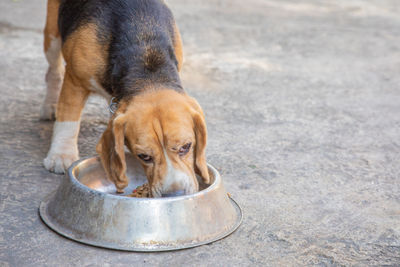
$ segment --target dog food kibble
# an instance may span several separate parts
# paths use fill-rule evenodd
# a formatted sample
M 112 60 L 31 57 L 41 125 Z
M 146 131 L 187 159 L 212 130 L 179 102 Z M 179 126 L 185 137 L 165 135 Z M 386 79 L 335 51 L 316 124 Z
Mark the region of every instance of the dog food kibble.
M 150 196 L 150 191 L 149 184 L 147 183 L 140 186 L 138 186 L 132 193 L 128 195 L 129 197 L 144 198 L 149 198 Z

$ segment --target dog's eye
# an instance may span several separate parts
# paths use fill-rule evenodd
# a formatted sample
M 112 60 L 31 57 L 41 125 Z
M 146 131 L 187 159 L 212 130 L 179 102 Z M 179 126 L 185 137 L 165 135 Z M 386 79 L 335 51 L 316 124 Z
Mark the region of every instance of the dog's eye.
M 180 156 L 182 156 L 188 153 L 190 149 L 192 143 L 188 143 L 184 145 L 179 149 L 179 152 L 178 152 Z
M 153 158 L 151 156 L 144 154 L 138 154 L 138 157 L 142 160 L 147 163 L 149 163 L 153 161 Z

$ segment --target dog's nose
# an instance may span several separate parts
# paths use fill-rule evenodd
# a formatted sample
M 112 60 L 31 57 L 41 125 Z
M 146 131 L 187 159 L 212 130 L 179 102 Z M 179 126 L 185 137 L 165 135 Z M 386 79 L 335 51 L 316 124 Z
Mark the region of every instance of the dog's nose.
M 177 190 L 179 191 L 164 193 L 163 192 L 162 197 L 172 197 L 181 196 L 185 194 L 184 190 Z

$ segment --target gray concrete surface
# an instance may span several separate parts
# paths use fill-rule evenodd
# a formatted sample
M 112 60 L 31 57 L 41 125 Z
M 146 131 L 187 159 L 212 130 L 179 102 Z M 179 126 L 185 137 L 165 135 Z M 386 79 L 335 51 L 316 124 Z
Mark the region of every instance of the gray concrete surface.
M 41 46 L 46 4 L 41 0 L 1 0 L 0 8 L 0 266 L 221 266 L 279 266 L 400 265 L 400 3 L 396 0 L 375 1 L 247 0 L 169 1 L 182 32 L 185 50 L 185 60 L 182 76 L 185 87 L 202 104 L 207 116 L 209 135 L 208 160 L 221 171 L 227 188 L 243 208 L 245 216 L 242 226 L 232 235 L 222 241 L 192 249 L 165 253 L 128 253 L 89 247 L 63 238 L 48 229 L 39 219 L 37 209 L 41 200 L 59 185 L 61 176 L 49 173 L 40 165 L 49 147 L 52 123 L 38 121 L 39 107 L 44 96 L 44 77 L 46 65 Z M 85 111 L 79 141 L 81 156 L 95 155 L 94 147 L 107 121 L 107 104 L 100 98 L 92 98 Z

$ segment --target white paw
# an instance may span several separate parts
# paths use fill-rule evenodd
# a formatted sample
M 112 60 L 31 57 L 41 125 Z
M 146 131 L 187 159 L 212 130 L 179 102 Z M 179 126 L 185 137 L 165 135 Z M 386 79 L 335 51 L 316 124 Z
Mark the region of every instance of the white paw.
M 64 173 L 70 166 L 73 162 L 79 159 L 79 153 L 77 145 L 77 139 L 79 131 L 79 121 L 61 122 L 56 121 L 54 125 L 53 132 L 53 136 L 51 146 L 46 158 L 44 159 L 43 163 L 45 168 L 50 171 L 57 173 Z
M 43 120 L 55 120 L 55 118 L 56 104 L 49 104 L 45 102 L 42 106 L 40 112 L 40 119 Z
M 50 171 L 55 173 L 64 174 L 73 162 L 79 159 L 78 153 L 67 154 L 57 153 L 53 153 L 49 152 L 49 153 L 43 162 L 45 168 Z

